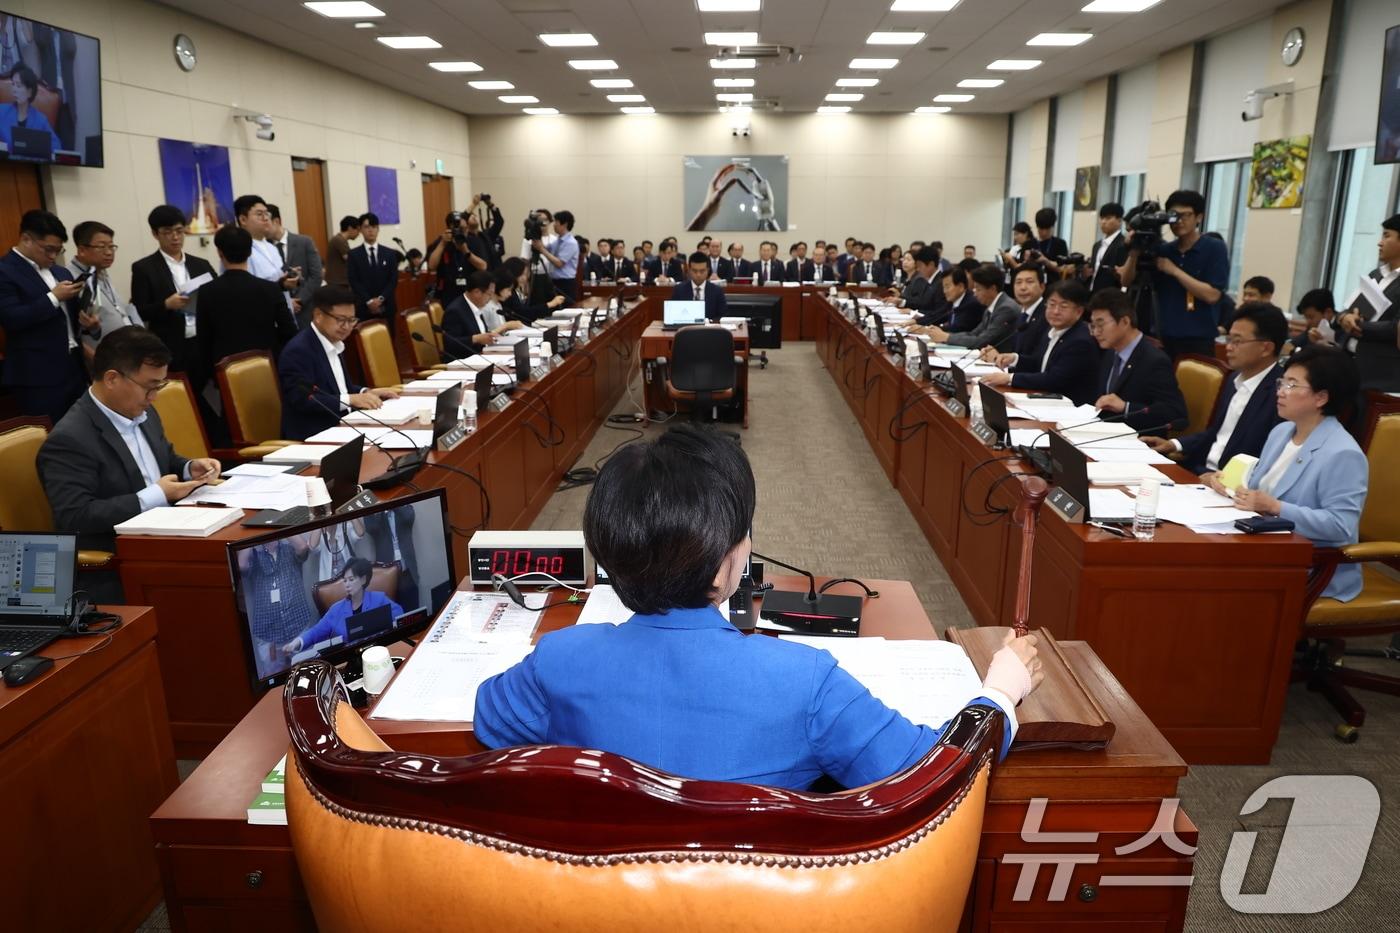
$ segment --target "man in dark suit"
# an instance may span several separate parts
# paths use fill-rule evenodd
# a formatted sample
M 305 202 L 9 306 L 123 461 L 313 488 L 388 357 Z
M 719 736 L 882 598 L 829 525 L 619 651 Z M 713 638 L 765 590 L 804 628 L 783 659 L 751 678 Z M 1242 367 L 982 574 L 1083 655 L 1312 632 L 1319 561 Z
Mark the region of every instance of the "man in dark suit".
M 614 239 L 611 245 L 611 254 L 605 263 L 606 275 L 605 277 L 615 282 L 621 282 L 625 280 L 636 280 L 636 269 L 631 260 L 627 258 L 625 241 L 621 239 Z
M 1400 213 L 1384 220 L 1378 249 L 1379 267 L 1369 275 L 1391 304 L 1383 313 L 1368 320 L 1354 307 L 1343 313 L 1338 320 L 1340 329 L 1338 337 L 1345 340 L 1345 346 L 1354 353 L 1361 382 L 1356 424 L 1364 424 L 1365 397 L 1368 390 L 1387 392 L 1400 391 L 1400 348 L 1397 344 L 1397 325 L 1400 321 Z
M 1221 388 L 1211 420 L 1205 430 L 1173 439 L 1158 437 L 1142 438 L 1157 452 L 1169 455 L 1180 453 L 1183 466 L 1198 474 L 1216 471 L 1223 468 L 1236 453 L 1258 457 L 1271 431 L 1281 421 L 1277 408 L 1277 385 L 1283 369 L 1277 364 L 1288 333 L 1287 322 L 1281 310 L 1268 303 L 1248 303 L 1241 306 L 1231 324 L 1226 346 L 1228 364 L 1235 374 Z
M 982 264 L 970 274 L 972 290 L 979 304 L 986 308 L 977 323 L 969 330 L 953 333 L 937 325 L 930 326 L 925 331 L 934 342 L 979 349 L 994 347 L 999 352 L 1011 352 L 1017 335 L 1017 325 L 1022 316 L 1022 310 L 1011 297 L 1001 291 L 1002 273 L 992 264 Z M 945 273 L 945 279 L 953 273 Z
M 794 281 L 799 282 L 812 281 L 814 276 L 814 263 L 806 258 L 807 244 L 800 241 L 791 247 L 790 252 L 791 257 L 784 269 L 785 281 Z
M 377 243 L 380 225 L 378 217 L 373 212 L 360 216 L 363 245 L 350 251 L 347 267 L 348 279 L 356 300 L 356 314 L 362 320 L 385 320 L 391 326 L 396 312 L 395 293 L 398 277 L 398 267 L 403 258 L 397 250 Z
M 750 263 L 743 258 L 743 244 L 736 242 L 732 242 L 728 250 L 728 256 L 720 260 L 719 267 L 719 274 L 720 278 L 730 282 L 737 280 L 749 279 L 752 273 Z
M 164 434 L 160 417 L 151 403 L 166 378 L 170 353 L 162 341 L 144 327 L 126 326 L 105 336 L 94 351 L 92 383 L 54 428 L 37 454 L 36 466 L 53 512 L 56 531 L 79 535 L 79 547 L 114 550 L 114 526 L 152 508 L 173 503 L 221 473 L 221 464 L 213 459 L 190 460 L 175 451 Z M 111 591 L 95 595 L 85 573 L 83 585 L 101 603 L 111 598 Z M 108 583 L 120 588 L 114 573 Z
M 492 328 L 494 317 L 488 309 L 496 297 L 496 280 L 490 272 L 475 271 L 468 275 L 466 290 L 445 307 L 442 327 L 444 338 L 443 357 L 449 361 L 480 353 L 482 348 L 495 343 L 501 334 L 520 325 L 514 322 L 507 322 Z
M 597 253 L 587 249 L 587 242 L 585 238 L 578 238 L 585 255 L 584 269 L 582 274 L 585 279 L 592 277 L 598 280 L 609 278 L 609 264 L 606 260 L 611 257 L 611 240 L 599 237 Z
M 670 296 L 671 300 L 687 301 L 696 300 L 705 302 L 705 317 L 713 322 L 727 315 L 727 301 L 724 288 L 715 282 L 709 281 L 710 269 L 709 257 L 701 252 L 696 252 L 689 257 L 687 281 L 677 283 Z
M 21 415 L 48 417 L 55 425 L 82 392 L 87 380 L 73 300 L 79 296 L 83 288 L 62 265 L 55 262 L 67 240 L 67 230 L 57 216 L 47 211 L 30 210 L 21 217 L 19 243 L 0 260 L 0 324 L 6 337 L 3 383 L 16 399 Z
M 684 277 L 684 270 L 681 262 L 676 255 L 676 245 L 669 241 L 664 241 L 660 247 L 659 254 L 646 263 L 647 282 L 656 285 L 666 285 L 681 281 Z
M 972 290 L 971 272 L 980 266 L 973 266 L 971 270 L 956 266 L 939 276 L 945 303 L 945 327 L 951 333 L 964 332 L 973 329 L 984 315 L 986 310 Z
M 197 292 L 187 295 L 182 292 L 190 281 L 204 275 L 215 275 L 210 262 L 185 252 L 186 216 L 179 208 L 168 204 L 155 207 L 148 216 L 148 225 L 158 245 L 157 251 L 134 262 L 131 268 L 131 299 L 145 325 L 162 340 L 171 351 L 170 371 L 184 372 L 195 355 L 194 339 L 197 317 Z
M 350 381 L 340 359 L 346 340 L 357 325 L 354 294 L 344 286 L 322 286 L 313 296 L 312 326 L 299 331 L 283 348 L 277 361 L 283 403 L 282 432 L 286 439 L 301 440 L 337 424 L 341 415 L 352 409 L 374 410 L 382 407 L 382 399 L 396 397 L 398 393 L 386 388 L 366 388 Z
M 903 289 L 897 301 L 899 305 L 917 316 L 916 324 L 924 326 L 941 323 L 947 318 L 946 305 L 939 270 L 939 251 L 924 246 L 919 252 L 909 254 L 913 259 L 913 275 Z M 963 283 L 967 282 L 964 274 Z
M 983 377 L 983 382 L 990 385 L 1007 385 L 1022 390 L 1057 393 L 1069 397 L 1076 405 L 1090 403 L 1098 397 L 1097 385 L 1099 348 L 1082 317 L 1090 296 L 1083 283 L 1064 279 L 1053 284 L 1044 303 L 1047 325 L 1036 344 L 1027 351 L 993 355 L 992 361 L 1004 370 Z
M 268 204 L 267 208 L 271 217 L 271 230 L 267 238 L 277 251 L 286 270 L 300 270 L 299 286 L 288 295 L 289 305 L 294 315 L 296 326 L 300 328 L 309 325 L 311 314 L 311 299 L 315 291 L 322 284 L 323 266 L 320 254 L 311 238 L 288 230 L 283 223 L 279 207 L 275 204 Z
M 216 364 L 227 356 L 251 350 L 267 350 L 275 357 L 297 331 L 283 292 L 273 283 L 255 277 L 247 270 L 253 243 L 250 233 L 239 227 L 225 225 L 215 234 L 214 242 L 225 269 L 221 276 L 201 289 L 196 328 L 197 362 L 190 367 L 195 390 L 202 393 L 212 378 Z
M 407 613 L 421 607 L 417 570 L 416 549 L 413 535 L 416 511 L 412 504 L 374 513 L 365 518 L 365 532 L 373 544 L 375 564 L 397 564 L 400 570 L 397 589 L 394 599 Z
M 1044 272 L 1038 264 L 1025 264 L 1016 270 L 1013 280 L 1013 296 L 1021 309 L 1021 317 L 1017 325 L 1017 336 L 1013 352 L 1029 355 L 1044 339 L 1050 325 L 1046 322 L 1044 295 L 1045 287 Z
M 1088 264 L 1081 268 L 1091 294 L 1103 288 L 1117 288 L 1122 286 L 1116 269 L 1124 265 L 1128 257 L 1127 241 L 1122 232 L 1124 209 L 1120 203 L 1112 202 L 1102 206 L 1099 211 L 1099 227 L 1103 237 L 1093 245 Z
M 777 252 L 777 244 L 770 241 L 765 241 L 760 244 L 760 258 L 750 266 L 750 275 L 757 274 L 759 285 L 784 282 L 785 278 L 783 263 L 776 258 Z
M 860 244 L 861 253 L 859 259 L 847 265 L 846 280 L 848 284 L 855 284 L 874 283 L 878 285 L 886 286 L 890 285 L 888 271 L 882 269 L 876 259 L 876 254 L 874 245 L 870 243 Z
M 1101 417 L 1121 421 L 1140 431 L 1166 425 L 1180 428 L 1187 420 L 1186 403 L 1177 382 L 1170 358 L 1142 334 L 1136 324 L 1136 313 L 1125 293 L 1109 289 L 1096 293 L 1090 298 L 1091 332 L 1104 352 L 1100 364 L 1095 390 L 1102 393 L 1094 403 Z

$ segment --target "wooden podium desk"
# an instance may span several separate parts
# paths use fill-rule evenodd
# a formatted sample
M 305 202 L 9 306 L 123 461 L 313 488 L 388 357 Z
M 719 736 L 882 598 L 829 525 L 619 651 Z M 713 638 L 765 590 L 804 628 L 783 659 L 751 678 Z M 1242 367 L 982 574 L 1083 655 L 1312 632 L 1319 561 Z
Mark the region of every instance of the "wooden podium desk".
M 672 350 L 677 332 L 663 330 L 660 322 L 652 321 L 643 332 L 641 340 L 641 355 L 645 405 L 648 411 L 675 412 L 679 410 L 678 405 L 668 395 L 657 360 L 661 358 L 673 359 Z M 748 360 L 750 342 L 747 324 L 741 324 L 732 332 L 735 356 L 743 358 L 743 363 L 737 366 L 735 387 L 738 403 L 741 407 L 743 428 L 747 428 L 749 419 L 748 388 L 749 365 Z
M 128 931 L 137 928 L 160 899 L 160 878 L 152 847 L 149 814 L 179 785 L 156 658 L 156 615 L 150 608 L 102 607 L 124 619 L 107 645 L 96 649 L 104 635 L 58 640 L 41 653 L 56 658 L 96 648 L 91 654 L 57 661 L 54 668 L 23 687 L 0 686 L 0 798 L 7 806 L 0 890 L 8 907 L 4 928 L 17 931 Z
M 808 308 L 808 302 L 826 293 L 829 284 L 818 286 L 805 284 L 801 286 L 766 285 L 756 286 L 738 280 L 722 284 L 727 295 L 745 295 L 750 294 L 775 295 L 781 297 L 781 337 L 784 342 L 813 339 L 813 332 L 808 323 L 821 309 L 815 306 Z M 661 302 L 670 298 L 674 286 L 627 285 L 627 294 L 641 293 L 644 297 L 657 299 L 654 310 L 654 320 L 661 320 Z M 616 292 L 617 286 L 609 282 L 591 284 L 585 281 L 581 286 L 581 295 L 606 298 Z
M 1162 798 L 1174 798 L 1186 765 L 1088 647 L 1080 642 L 1061 643 L 1074 669 L 1118 727 L 1107 749 L 1089 752 L 1066 750 L 1015 751 L 994 769 L 978 859 L 964 924 L 967 931 L 1071 930 L 1178 931 L 1183 927 L 1189 887 L 1101 885 L 1103 876 L 1191 876 L 1194 862 L 1159 841 L 1123 857 L 1113 851 L 1143 837 L 1154 824 Z M 253 826 L 246 823 L 246 808 L 266 772 L 288 748 L 280 689 L 263 697 L 242 722 L 151 817 L 172 929 L 181 932 L 257 929 L 266 933 L 314 930 L 285 826 Z M 911 586 L 905 581 L 867 580 L 883 595 L 866 603 L 862 634 L 896 639 L 930 639 L 935 633 Z M 441 755 L 467 755 L 482 749 L 462 724 L 368 721 L 395 750 Z M 1030 900 L 1016 901 L 1015 890 L 1024 867 L 1015 858 L 1060 854 L 1097 855 L 1097 863 L 1076 865 L 1064 900 L 1048 899 L 1054 864 L 1040 867 Z M 1020 837 L 1031 799 L 1048 798 L 1041 831 L 1097 833 L 1093 843 L 1026 843 Z M 573 624 L 579 607 L 559 606 L 546 611 L 541 633 Z M 1184 844 L 1196 846 L 1196 829 L 1183 811 L 1176 811 L 1175 830 Z M 775 577 L 778 589 L 806 589 L 803 577 Z
M 1190 763 L 1267 764 L 1278 732 L 1312 553 L 1311 543 L 1299 535 L 1199 535 L 1179 525 L 1159 523 L 1154 542 L 1127 541 L 1086 525 L 1069 524 L 1045 507 L 1036 536 L 1030 626 L 1047 628 L 1060 640 L 1086 640 L 1180 754 Z M 1020 494 L 1011 475 L 1031 469 L 1005 451 L 991 450 L 971 432 L 968 419 L 949 414 L 937 389 L 915 380 L 828 303 L 816 349 L 862 427 L 887 477 L 896 486 L 979 625 L 1011 625 L 1020 560 L 1020 534 L 1008 517 L 986 516 L 986 505 L 1013 510 Z M 1179 481 L 1194 482 L 1192 473 L 1176 466 L 1159 468 Z M 1013 427 L 1052 427 L 1038 422 L 1013 422 Z
M 214 747 L 253 705 L 238 632 L 238 623 L 226 555 L 227 544 L 260 533 L 234 524 L 207 538 L 120 536 L 116 545 L 126 600 L 155 607 L 162 622 L 160 665 L 178 757 L 201 757 Z M 634 305 L 539 381 L 526 384 L 503 412 L 482 414 L 476 432 L 450 452 L 434 451 L 429 459 L 479 476 L 489 495 L 490 529 L 527 528 L 625 391 L 628 373 L 637 366 L 637 348 L 647 309 Z M 412 480 L 420 488 L 445 488 L 451 521 L 460 528 L 475 528 L 484 520 L 481 490 L 465 476 L 427 465 Z M 380 475 L 387 465 L 387 456 L 367 446 L 362 467 L 362 479 Z M 457 574 L 467 574 L 467 537 L 451 536 Z M 384 499 L 411 492 L 407 486 L 380 492 Z

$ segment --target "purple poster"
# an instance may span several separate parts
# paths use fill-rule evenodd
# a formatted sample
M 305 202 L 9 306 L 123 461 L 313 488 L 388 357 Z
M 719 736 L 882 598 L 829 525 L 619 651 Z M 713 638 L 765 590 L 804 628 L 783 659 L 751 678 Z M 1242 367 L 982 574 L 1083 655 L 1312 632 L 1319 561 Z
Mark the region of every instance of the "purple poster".
M 392 168 L 366 166 L 367 202 L 369 211 L 377 215 L 381 224 L 398 224 L 400 220 L 396 170 Z
M 199 144 L 161 138 L 158 142 L 166 202 L 176 206 L 188 214 L 187 231 L 193 234 L 212 235 L 220 225 L 233 222 L 233 195 L 228 148 L 222 146 Z

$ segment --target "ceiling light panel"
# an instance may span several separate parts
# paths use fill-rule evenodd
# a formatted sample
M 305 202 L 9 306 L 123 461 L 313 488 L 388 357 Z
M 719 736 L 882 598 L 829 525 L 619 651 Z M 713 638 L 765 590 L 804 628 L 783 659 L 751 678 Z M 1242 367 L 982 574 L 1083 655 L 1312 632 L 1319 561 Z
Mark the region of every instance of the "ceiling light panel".
M 1033 69 L 1042 64 L 1042 60 L 1022 59 L 999 59 L 992 62 L 987 66 L 987 70 L 1018 71 L 1025 71 Z
M 851 60 L 848 67 L 853 70 L 887 70 L 895 67 L 899 64 L 899 59 L 889 58 L 856 58 Z
M 761 0 L 697 0 L 698 10 L 703 13 L 710 12 L 714 13 L 733 12 L 758 12 L 761 7 Z
M 944 12 L 954 9 L 961 0 L 894 0 L 890 12 Z
M 523 112 L 530 115 L 555 115 L 559 113 L 558 109 L 551 107 L 524 107 Z
M 655 114 L 654 108 L 650 106 L 625 106 L 621 108 L 621 112 L 625 114 L 640 115 Z
M 865 88 L 877 86 L 879 83 L 879 78 L 857 77 L 843 77 L 836 81 L 835 86 L 844 88 L 857 87 Z
M 382 17 L 386 13 L 371 4 L 366 2 L 304 2 L 303 6 L 320 15 L 331 18 L 347 18 L 360 19 Z
M 429 67 L 443 73 L 475 73 L 483 70 L 479 64 L 468 61 L 437 61 L 428 63 Z
M 852 108 L 848 106 L 821 106 L 817 108 L 817 113 L 822 114 L 840 114 L 849 113 Z
M 713 79 L 713 85 L 718 88 L 752 88 L 755 84 L 755 79 L 745 77 L 741 78 L 725 77 Z
M 593 79 L 589 82 L 593 87 L 604 89 L 613 89 L 630 88 L 634 86 L 633 82 L 629 79 L 621 78 L 609 78 L 607 79 Z
M 1082 12 L 1099 13 L 1134 13 L 1142 11 L 1156 5 L 1161 0 L 1094 0 L 1082 8 Z
M 567 62 L 570 67 L 576 70 L 592 71 L 595 70 L 615 70 L 619 67 L 613 59 L 574 59 Z
M 920 114 L 928 114 L 947 113 L 951 111 L 951 108 L 947 106 L 921 106 L 916 108 L 914 112 Z
M 826 102 L 857 102 L 863 100 L 864 94 L 858 93 L 830 93 L 825 96 Z
M 503 103 L 510 104 L 538 104 L 540 100 L 536 97 L 531 95 L 504 95 L 497 98 Z
M 645 95 L 637 94 L 611 94 L 606 96 L 608 101 L 614 103 L 624 103 L 628 104 L 645 102 Z
M 430 37 L 421 35 L 417 36 L 385 36 L 377 37 L 376 41 L 391 48 L 399 50 L 434 49 L 441 48 L 441 44 Z
M 715 95 L 717 100 L 730 103 L 750 103 L 753 99 L 753 93 L 739 92 L 737 93 L 718 93 Z
M 937 103 L 961 103 L 968 102 L 974 99 L 976 95 L 968 94 L 938 94 L 932 100 Z
M 923 40 L 925 33 L 914 31 L 877 31 L 870 34 L 867 40 L 867 44 L 876 45 L 913 45 Z
M 957 86 L 961 88 L 993 88 L 1001 86 L 1005 83 L 1004 79 L 989 79 L 978 78 L 974 79 L 966 79 L 959 81 Z
M 1092 38 L 1092 33 L 1048 33 L 1041 33 L 1026 42 L 1027 46 L 1046 46 L 1067 47 L 1080 45 Z
M 514 90 L 514 86 L 511 82 L 500 80 L 477 80 L 467 82 L 469 86 L 476 90 L 487 91 Z
M 712 69 L 729 70 L 736 70 L 755 69 L 757 66 L 756 59 L 750 58 L 728 58 L 724 59 L 711 59 L 709 63 Z
M 591 33 L 546 33 L 538 36 L 541 42 L 550 47 L 590 47 L 599 45 L 596 39 Z
M 719 31 L 715 32 L 705 32 L 704 37 L 705 44 L 714 46 L 731 47 L 750 46 L 758 44 L 758 33 L 745 31 Z

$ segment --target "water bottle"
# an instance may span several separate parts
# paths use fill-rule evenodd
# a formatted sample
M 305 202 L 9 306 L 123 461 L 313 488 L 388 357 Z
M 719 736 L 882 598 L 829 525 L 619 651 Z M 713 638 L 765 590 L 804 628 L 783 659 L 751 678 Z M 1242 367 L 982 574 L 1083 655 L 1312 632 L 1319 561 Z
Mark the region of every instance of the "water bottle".
M 595 270 L 590 270 L 589 275 L 589 282 L 590 286 L 596 286 L 597 282 L 597 275 Z
M 756 271 L 752 273 L 752 286 L 759 286 L 759 272 Z
M 1143 476 L 1138 487 L 1135 503 L 1133 526 L 1133 536 L 1139 540 L 1153 540 L 1157 521 L 1157 511 L 1159 495 L 1159 479 L 1154 476 Z
M 969 415 L 973 428 L 983 424 L 983 410 L 980 389 L 980 385 L 970 383 L 968 388 L 969 404 Z

